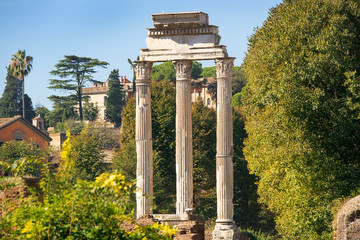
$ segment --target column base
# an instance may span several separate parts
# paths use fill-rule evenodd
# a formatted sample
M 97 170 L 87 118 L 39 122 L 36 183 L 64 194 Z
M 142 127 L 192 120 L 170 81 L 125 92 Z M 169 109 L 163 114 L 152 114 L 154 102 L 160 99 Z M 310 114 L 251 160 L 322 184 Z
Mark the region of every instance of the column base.
M 240 238 L 240 232 L 237 227 L 234 221 L 218 221 L 217 219 L 215 227 L 213 231 L 213 240 L 239 240 Z

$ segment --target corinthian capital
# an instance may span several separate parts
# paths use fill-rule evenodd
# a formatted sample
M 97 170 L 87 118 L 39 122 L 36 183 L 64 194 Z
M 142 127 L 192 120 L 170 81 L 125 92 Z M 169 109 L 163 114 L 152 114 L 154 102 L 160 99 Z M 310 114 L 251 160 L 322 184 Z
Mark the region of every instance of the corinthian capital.
M 216 72 L 216 76 L 217 78 L 222 77 L 231 77 L 232 75 L 233 68 L 234 64 L 234 58 L 225 58 L 221 59 L 217 59 L 215 60 Z
M 138 61 L 136 61 L 135 64 L 136 80 L 145 81 L 150 81 L 151 77 L 152 66 L 152 62 Z
M 176 79 L 191 79 L 192 61 L 190 60 L 176 60 L 178 61 L 173 61 L 174 66 L 176 71 Z

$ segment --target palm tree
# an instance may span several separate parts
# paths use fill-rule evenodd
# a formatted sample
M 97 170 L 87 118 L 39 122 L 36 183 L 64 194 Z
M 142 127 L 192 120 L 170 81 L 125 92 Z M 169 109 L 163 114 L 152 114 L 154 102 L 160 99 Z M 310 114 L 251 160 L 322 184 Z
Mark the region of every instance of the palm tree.
M 24 79 L 30 72 L 32 68 L 33 59 L 34 58 L 30 56 L 26 56 L 25 50 L 21 51 L 22 50 L 18 50 L 18 52 L 12 56 L 9 67 L 11 72 L 12 72 L 12 75 L 21 81 L 22 81 L 22 97 L 23 115 L 24 120 L 25 118 L 25 107 L 24 86 Z

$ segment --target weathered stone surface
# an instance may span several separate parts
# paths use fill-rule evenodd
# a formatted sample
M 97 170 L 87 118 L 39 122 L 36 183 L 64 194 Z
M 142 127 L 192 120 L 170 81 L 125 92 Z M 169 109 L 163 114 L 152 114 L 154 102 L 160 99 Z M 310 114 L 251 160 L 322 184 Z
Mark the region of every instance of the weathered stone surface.
M 204 240 L 205 232 L 205 219 L 203 215 L 195 214 L 184 215 L 166 214 L 153 214 L 154 219 L 159 222 L 164 224 L 166 223 L 177 228 L 178 232 L 174 239 L 179 240 Z
M 153 168 L 152 145 L 151 107 L 151 92 L 150 84 L 152 67 L 152 63 L 148 62 L 136 62 L 136 69 L 135 67 L 136 75 L 136 124 L 135 135 L 137 154 L 137 168 L 136 172 L 137 176 L 136 184 L 137 188 L 136 190 L 137 210 L 136 215 L 138 219 L 143 215 L 152 213 L 153 183 Z
M 176 73 L 176 187 L 177 191 L 176 198 L 176 213 L 179 215 L 186 215 L 185 210 L 193 208 L 193 159 L 192 136 L 192 125 L 191 102 L 191 77 L 192 61 L 186 60 L 176 61 L 174 63 Z
M 346 202 L 340 209 L 337 214 L 334 223 L 334 240 L 360 240 L 360 195 Z
M 191 60 L 210 60 L 212 59 L 228 57 L 226 46 L 220 45 L 219 46 L 221 37 L 218 33 L 218 27 L 213 25 L 208 25 L 208 16 L 206 13 L 198 12 L 191 12 L 187 13 L 172 13 L 154 14 L 153 17 L 155 29 L 150 27 L 146 41 L 147 49 L 141 49 L 140 60 L 145 61 L 158 62 L 180 60 L 184 59 Z

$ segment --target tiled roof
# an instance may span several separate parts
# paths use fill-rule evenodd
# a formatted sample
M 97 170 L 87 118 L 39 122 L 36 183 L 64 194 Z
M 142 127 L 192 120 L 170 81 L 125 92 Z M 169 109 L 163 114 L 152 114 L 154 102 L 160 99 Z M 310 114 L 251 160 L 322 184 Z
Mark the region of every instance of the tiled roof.
M 21 117 L 22 116 L 19 115 L 15 116 L 11 118 L 0 118 L 0 129 L 8 125 L 17 120 L 21 118 Z

